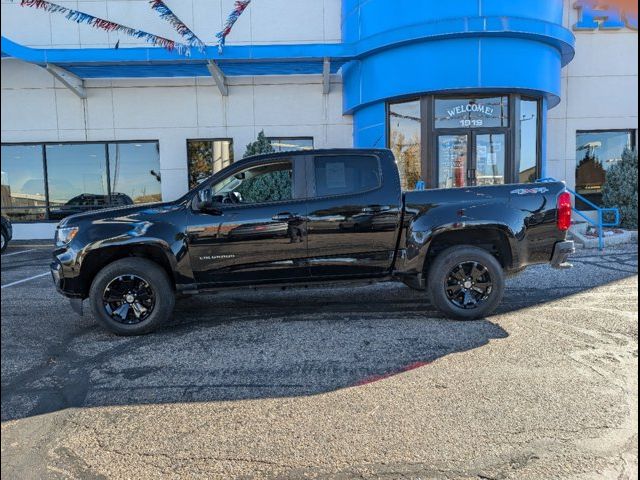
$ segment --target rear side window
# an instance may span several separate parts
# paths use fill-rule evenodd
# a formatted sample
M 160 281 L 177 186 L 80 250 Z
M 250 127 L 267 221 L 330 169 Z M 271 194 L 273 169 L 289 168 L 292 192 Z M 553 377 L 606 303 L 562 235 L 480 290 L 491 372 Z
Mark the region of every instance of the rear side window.
M 381 185 L 381 177 L 378 158 L 373 156 L 353 155 L 343 155 L 339 156 L 322 156 L 314 158 L 315 184 L 315 197 L 338 195 L 353 194 L 374 189 Z

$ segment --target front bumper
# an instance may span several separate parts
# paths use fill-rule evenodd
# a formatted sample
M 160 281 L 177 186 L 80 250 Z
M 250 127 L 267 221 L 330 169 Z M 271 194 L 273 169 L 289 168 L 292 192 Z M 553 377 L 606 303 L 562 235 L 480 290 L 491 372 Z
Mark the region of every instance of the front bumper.
M 55 261 L 51 263 L 50 268 L 51 273 L 53 282 L 58 292 L 66 297 L 68 297 L 72 308 L 75 312 L 81 316 L 83 315 L 83 300 L 82 298 L 64 290 L 63 280 L 62 273 L 62 266 L 59 262 Z
M 566 269 L 571 268 L 574 266 L 567 262 L 569 256 L 575 253 L 575 244 L 572 240 L 555 243 L 553 255 L 551 261 L 551 267 L 558 269 Z

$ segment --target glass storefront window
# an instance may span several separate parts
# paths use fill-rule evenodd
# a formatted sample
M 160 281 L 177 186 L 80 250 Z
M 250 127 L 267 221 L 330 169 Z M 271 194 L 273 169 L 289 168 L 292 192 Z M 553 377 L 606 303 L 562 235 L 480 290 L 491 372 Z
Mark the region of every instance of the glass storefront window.
M 634 147 L 635 138 L 634 131 L 630 130 L 614 131 L 578 131 L 576 139 L 576 191 L 596 205 L 602 205 L 602 188 L 604 184 L 607 171 L 620 160 L 625 149 Z M 593 208 L 576 199 L 576 207 L 581 210 L 591 210 Z
M 422 175 L 421 158 L 421 109 L 420 100 L 391 104 L 389 106 L 389 145 L 395 156 L 400 173 L 402 190 L 413 190 L 420 179 L 425 180 Z
M 2 213 L 14 222 L 57 221 L 73 214 L 95 209 L 141 203 L 161 201 L 161 181 L 158 142 L 154 141 L 133 142 L 48 144 L 2 145 Z
M 159 151 L 158 144 L 154 142 L 143 142 L 139 143 L 115 143 L 109 144 L 109 156 L 111 205 L 119 205 L 156 202 L 161 201 L 161 193 Z
M 508 95 L 488 98 L 437 98 L 435 101 L 435 129 L 456 129 L 463 128 L 465 129 L 495 127 L 509 127 L 509 100 Z
M 312 150 L 314 146 L 314 142 L 313 138 L 286 138 L 270 137 L 268 139 L 273 147 L 275 152 L 297 151 L 306 150 Z
M 233 141 L 229 139 L 224 139 L 220 140 L 187 140 L 188 165 L 189 177 L 189 188 L 192 189 L 205 180 L 214 174 L 229 166 L 234 162 Z
M 36 221 L 45 219 L 45 211 L 42 207 L 46 206 L 43 154 L 41 145 L 2 145 L 1 150 L 1 196 L 2 214 L 7 216 L 11 221 Z
M 108 195 L 106 150 L 104 144 L 59 144 L 46 146 L 47 172 L 50 214 L 50 219 L 55 220 L 93 208 L 104 208 L 110 204 Z
M 519 183 L 533 183 L 538 177 L 537 160 L 539 155 L 538 148 L 539 125 L 538 110 L 539 101 L 535 100 L 522 99 L 520 103 L 520 153 L 520 166 L 518 174 L 518 179 Z

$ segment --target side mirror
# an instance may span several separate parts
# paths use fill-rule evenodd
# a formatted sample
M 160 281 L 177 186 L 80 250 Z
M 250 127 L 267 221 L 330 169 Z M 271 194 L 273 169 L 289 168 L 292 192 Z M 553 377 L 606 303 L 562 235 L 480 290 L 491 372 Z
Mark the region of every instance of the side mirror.
M 204 212 L 213 213 L 221 213 L 217 203 L 213 195 L 211 188 L 205 188 L 198 191 L 198 209 Z
M 206 205 L 209 204 L 213 203 L 213 199 L 212 192 L 211 188 L 205 188 L 198 191 L 198 196 L 199 202 L 201 207 Z

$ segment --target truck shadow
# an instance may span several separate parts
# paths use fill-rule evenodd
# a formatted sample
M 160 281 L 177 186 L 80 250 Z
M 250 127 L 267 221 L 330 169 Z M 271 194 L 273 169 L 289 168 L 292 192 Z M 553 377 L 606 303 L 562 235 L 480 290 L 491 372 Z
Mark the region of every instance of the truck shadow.
M 68 323 L 70 329 L 59 341 L 51 342 L 39 337 L 40 346 L 32 339 L 30 348 L 42 348 L 51 360 L 2 378 L 2 421 L 16 419 L 76 407 L 222 401 L 315 395 L 369 383 L 416 368 L 436 368 L 430 364 L 451 354 L 476 349 L 508 337 L 508 332 L 492 321 L 457 322 L 444 319 L 432 308 L 423 292 L 415 292 L 400 284 L 370 286 L 359 289 L 345 288 L 284 292 L 234 292 L 180 302 L 176 308 L 175 323 L 152 335 L 132 338 L 120 338 L 107 333 L 88 318 Z M 637 274 L 637 267 L 630 263 L 601 276 L 589 275 L 587 282 L 559 287 L 554 276 L 564 274 L 541 269 L 550 287 L 543 289 L 535 271 L 527 277 L 510 281 L 503 305 L 498 313 L 508 313 L 584 292 L 594 287 Z M 67 311 L 57 303 L 53 308 L 62 317 Z M 584 276 L 578 265 L 576 276 Z

